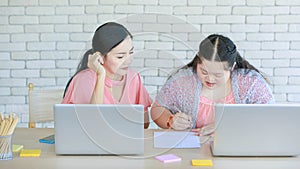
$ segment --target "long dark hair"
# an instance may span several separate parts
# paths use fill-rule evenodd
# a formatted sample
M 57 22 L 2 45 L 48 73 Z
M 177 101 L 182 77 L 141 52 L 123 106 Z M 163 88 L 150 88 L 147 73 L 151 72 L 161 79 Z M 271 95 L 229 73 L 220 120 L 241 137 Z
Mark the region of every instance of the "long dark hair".
M 66 86 L 63 97 L 64 97 L 73 78 L 77 74 L 81 71 L 87 69 L 88 67 L 88 59 L 89 55 L 94 53 L 98 51 L 99 52 L 105 57 L 111 50 L 122 42 L 125 38 L 129 36 L 131 38 L 133 37 L 132 36 L 130 32 L 122 25 L 118 23 L 112 22 L 108 22 L 100 26 L 95 30 L 92 41 L 92 48 L 86 51 L 79 63 L 76 70 L 75 74 L 71 77 Z
M 224 61 L 228 62 L 228 65 L 231 70 L 237 69 L 254 70 L 261 74 L 266 80 L 267 80 L 263 74 L 262 72 L 261 72 L 241 56 L 232 40 L 225 36 L 216 34 L 211 34 L 213 35 L 210 35 L 201 42 L 199 46 L 199 50 L 195 57 L 194 56 L 193 60 L 183 67 L 184 68 L 193 67 L 193 69 L 196 73 L 197 64 L 201 64 L 202 63 L 201 59 L 205 59 L 210 61 L 214 60 L 215 61 L 223 62 Z

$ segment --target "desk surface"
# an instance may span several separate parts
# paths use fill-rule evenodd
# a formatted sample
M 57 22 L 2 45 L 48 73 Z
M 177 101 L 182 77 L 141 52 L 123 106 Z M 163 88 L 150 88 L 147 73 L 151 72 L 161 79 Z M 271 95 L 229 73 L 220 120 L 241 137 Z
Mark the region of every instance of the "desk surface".
M 13 160 L 4 161 L 0 161 L 0 169 L 19 169 L 38 168 L 43 169 L 70 168 L 74 169 L 79 168 L 122 168 L 152 168 L 150 169 L 168 168 L 172 169 L 179 168 L 198 168 L 191 165 L 191 159 L 212 159 L 214 166 L 212 167 L 201 167 L 199 168 L 224 169 L 246 169 L 250 168 L 257 169 L 263 168 L 264 169 L 283 169 L 300 169 L 300 157 L 277 157 L 273 158 L 267 157 L 212 157 L 208 144 L 203 144 L 201 148 L 193 149 L 157 149 L 153 148 L 153 130 L 145 130 L 145 152 L 144 156 L 127 157 L 117 156 L 55 156 L 54 145 L 39 143 L 38 139 L 54 133 L 53 129 L 32 129 L 18 128 L 15 132 L 13 140 L 13 144 L 22 144 L 27 149 L 41 149 L 42 153 L 40 157 L 30 157 L 22 158 L 15 154 Z M 167 154 L 171 153 L 181 157 L 183 161 L 173 163 L 165 164 L 153 158 L 157 155 Z

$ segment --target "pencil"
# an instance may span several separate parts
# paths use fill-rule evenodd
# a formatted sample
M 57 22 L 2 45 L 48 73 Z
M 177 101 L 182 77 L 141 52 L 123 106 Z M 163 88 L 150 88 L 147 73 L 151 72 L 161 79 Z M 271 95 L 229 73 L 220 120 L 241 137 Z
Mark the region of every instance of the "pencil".
M 0 111 L 0 126 L 2 122 L 2 113 Z
M 16 117 L 14 117 L 13 121 L 8 132 L 9 135 L 13 134 L 15 128 L 18 122 L 19 118 L 17 115 Z

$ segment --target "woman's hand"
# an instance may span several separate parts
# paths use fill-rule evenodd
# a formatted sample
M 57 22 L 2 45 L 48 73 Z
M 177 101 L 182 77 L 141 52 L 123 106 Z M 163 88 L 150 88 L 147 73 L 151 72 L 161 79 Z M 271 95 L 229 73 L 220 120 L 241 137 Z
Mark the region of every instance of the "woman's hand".
M 208 125 L 201 127 L 203 128 L 198 128 L 191 130 L 194 132 L 196 132 L 196 135 L 201 136 L 209 136 L 213 134 L 215 130 L 215 128 L 214 123 Z
M 94 54 L 90 55 L 89 54 L 88 62 L 87 66 L 98 74 L 96 75 L 104 74 L 104 76 L 106 72 L 104 66 L 103 68 L 104 60 L 104 56 L 99 52 L 95 52 Z
M 177 130 L 184 130 L 190 128 L 192 128 L 193 123 L 192 122 L 192 117 L 184 113 L 180 112 L 179 112 L 174 115 L 173 116 L 170 120 L 169 123 L 171 128 Z

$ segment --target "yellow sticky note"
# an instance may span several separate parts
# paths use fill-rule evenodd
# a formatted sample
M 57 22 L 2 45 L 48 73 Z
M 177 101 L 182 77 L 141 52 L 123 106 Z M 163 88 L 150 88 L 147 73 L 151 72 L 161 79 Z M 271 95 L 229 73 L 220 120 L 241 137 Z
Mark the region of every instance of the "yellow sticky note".
M 12 151 L 15 152 L 19 152 L 22 148 L 23 150 L 23 145 L 19 145 L 13 144 L 12 147 Z
M 20 157 L 39 157 L 41 153 L 41 150 L 37 149 L 22 149 L 21 154 L 20 152 Z
M 199 160 L 193 159 L 192 161 L 192 165 L 195 166 L 213 166 L 212 160 Z

